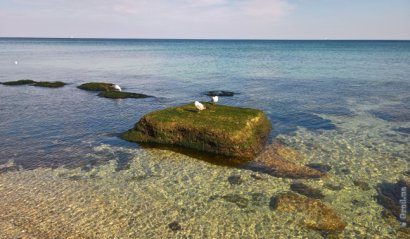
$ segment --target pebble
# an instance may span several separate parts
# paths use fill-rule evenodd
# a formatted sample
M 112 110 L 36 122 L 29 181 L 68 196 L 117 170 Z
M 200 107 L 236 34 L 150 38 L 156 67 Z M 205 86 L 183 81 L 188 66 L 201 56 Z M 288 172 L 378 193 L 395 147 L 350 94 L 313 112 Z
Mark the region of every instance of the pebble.
M 169 224 L 168 225 L 169 228 L 173 231 L 177 231 L 182 229 L 182 228 L 178 222 L 176 221 L 173 222 Z

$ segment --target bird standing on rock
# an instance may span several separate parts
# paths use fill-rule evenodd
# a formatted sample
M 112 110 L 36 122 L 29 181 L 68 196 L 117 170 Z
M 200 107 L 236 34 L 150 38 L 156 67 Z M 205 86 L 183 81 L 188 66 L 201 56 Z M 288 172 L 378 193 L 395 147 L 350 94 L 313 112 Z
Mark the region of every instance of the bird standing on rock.
M 207 108 L 204 106 L 204 105 L 197 101 L 196 100 L 194 104 L 195 106 L 199 111 L 198 112 L 202 111 L 203 110 Z
M 119 85 L 115 84 L 113 85 L 114 89 L 115 89 L 119 91 L 122 91 L 121 87 Z

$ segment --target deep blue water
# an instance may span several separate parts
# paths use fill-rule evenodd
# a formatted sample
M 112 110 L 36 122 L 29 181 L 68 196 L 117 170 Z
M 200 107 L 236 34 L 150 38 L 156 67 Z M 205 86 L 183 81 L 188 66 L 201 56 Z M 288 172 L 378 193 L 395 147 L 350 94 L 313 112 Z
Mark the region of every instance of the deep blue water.
M 337 125 L 322 115 L 345 117 L 346 121 L 355 114 L 353 104 L 364 102 L 374 106 L 367 112 L 380 120 L 390 121 L 401 134 L 409 134 L 404 124 L 410 122 L 410 41 L 259 41 L 203 40 L 121 40 L 99 39 L 21 39 L 5 38 L 0 40 L 0 82 L 23 79 L 30 79 L 38 81 L 63 81 L 70 84 L 60 89 L 39 88 L 31 86 L 0 86 L 0 164 L 11 161 L 24 168 L 67 166 L 89 165 L 112 158 L 112 155 L 99 155 L 94 149 L 97 145 L 105 144 L 126 147 L 139 147 L 135 144 L 123 141 L 117 137 L 119 133 L 131 128 L 140 117 L 151 111 L 196 100 L 209 100 L 203 93 L 209 90 L 227 90 L 237 92 L 236 96 L 221 98 L 221 104 L 258 108 L 266 112 L 273 125 L 272 137 L 282 134 L 293 134 L 300 126 L 310 130 L 338 130 Z M 111 100 L 97 97 L 95 93 L 86 92 L 75 88 L 79 84 L 93 81 L 118 83 L 126 91 L 148 94 L 157 97 L 144 99 Z M 131 156 L 119 151 L 114 153 L 125 159 Z

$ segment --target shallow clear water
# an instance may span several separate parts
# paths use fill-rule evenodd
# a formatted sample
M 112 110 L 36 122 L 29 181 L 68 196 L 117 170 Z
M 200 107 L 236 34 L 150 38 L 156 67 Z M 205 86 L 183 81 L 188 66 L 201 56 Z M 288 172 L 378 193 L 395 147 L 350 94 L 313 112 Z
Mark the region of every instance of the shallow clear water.
M 157 40 L 0 39 L 0 82 L 27 78 L 39 81 L 61 80 L 70 84 L 62 88 L 51 89 L 28 86 L 0 86 L 0 234 L 0 238 L 21 237 L 53 238 L 57 237 L 134 238 L 285 238 L 289 235 L 302 238 L 320 238 L 323 234 L 304 228 L 297 216 L 275 212 L 269 209 L 269 198 L 280 192 L 288 191 L 291 182 L 300 181 L 322 190 L 325 197 L 322 201 L 333 208 L 348 225 L 340 236 L 362 238 L 370 237 L 393 238 L 400 222 L 384 220 L 381 215 L 382 207 L 374 201 L 377 184 L 385 181 L 394 182 L 409 170 L 410 152 L 410 41 L 205 41 Z M 273 125 L 272 137 L 297 150 L 303 157 L 303 164 L 318 163 L 331 165 L 328 180 L 295 180 L 278 178 L 261 174 L 262 180 L 254 180 L 252 171 L 213 164 L 167 150 L 149 149 L 119 139 L 118 134 L 132 127 L 139 118 L 150 111 L 197 100 L 207 100 L 203 91 L 220 89 L 238 92 L 233 98 L 221 98 L 221 104 L 258 108 L 266 113 Z M 148 94 L 157 97 L 144 99 L 109 100 L 75 88 L 79 84 L 91 81 L 103 81 L 117 83 L 126 91 Z M 223 195 L 239 195 L 249 201 L 244 209 L 223 199 Z M 242 175 L 244 184 L 231 186 L 226 178 L 232 175 Z M 366 182 L 372 187 L 368 192 L 353 185 L 354 179 Z M 174 233 L 166 225 L 177 220 L 183 229 Z M 323 186 L 327 183 L 344 185 L 341 191 L 333 191 Z

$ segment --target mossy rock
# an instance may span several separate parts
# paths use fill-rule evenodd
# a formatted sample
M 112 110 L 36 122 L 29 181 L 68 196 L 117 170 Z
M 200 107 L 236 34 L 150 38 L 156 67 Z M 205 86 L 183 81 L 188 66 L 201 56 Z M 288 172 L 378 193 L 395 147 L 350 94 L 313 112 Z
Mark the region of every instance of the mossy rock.
M 62 87 L 66 85 L 66 83 L 59 81 L 51 82 L 44 81 L 40 82 L 36 82 L 32 85 L 34 86 L 41 87 L 53 88 L 57 88 Z
M 90 83 L 86 83 L 82 84 L 76 88 L 78 88 L 83 90 L 92 91 L 116 91 L 116 90 L 113 83 L 92 82 L 91 82 Z
M 144 98 L 153 97 L 148 95 L 143 94 L 127 92 L 113 91 L 103 91 L 98 94 L 98 96 L 106 98 L 117 99 L 134 98 Z
M 162 110 L 149 113 L 144 116 L 135 124 L 134 128 L 122 134 L 122 138 L 129 141 L 154 143 L 170 145 L 176 145 L 211 153 L 247 159 L 253 159 L 263 148 L 271 128 L 271 124 L 263 112 L 255 109 L 234 107 L 221 105 L 213 105 L 209 103 L 203 103 L 207 109 L 199 112 L 192 103 L 183 106 L 173 107 Z
M 35 81 L 27 79 L 23 79 L 23 80 L 12 81 L 4 82 L 1 84 L 11 86 L 26 85 L 30 85 L 36 83 Z
M 212 91 L 210 91 L 206 92 L 206 95 L 211 96 L 221 96 L 219 97 L 228 96 L 232 96 L 236 93 L 230 91 L 216 90 Z

